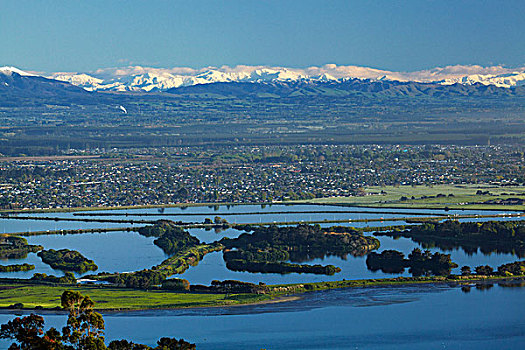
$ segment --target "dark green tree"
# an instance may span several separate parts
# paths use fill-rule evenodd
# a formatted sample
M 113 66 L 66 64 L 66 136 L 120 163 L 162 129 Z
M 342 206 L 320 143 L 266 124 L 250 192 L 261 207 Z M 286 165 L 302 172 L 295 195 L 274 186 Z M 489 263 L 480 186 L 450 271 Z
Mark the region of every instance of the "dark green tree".
M 470 275 L 471 273 L 471 268 L 468 266 L 462 266 L 461 269 L 461 274 L 465 276 L 466 275 Z
M 79 292 L 71 291 L 65 291 L 61 297 L 61 304 L 63 308 L 69 311 L 69 314 L 66 327 L 63 328 L 63 337 L 73 345 L 81 349 L 105 349 L 103 333 L 104 333 L 104 321 L 101 314 L 93 311 L 94 303 L 89 296 L 82 296 Z
M 483 266 L 477 266 L 475 269 L 476 274 L 479 275 L 492 275 L 494 271 L 492 267 L 487 265 Z

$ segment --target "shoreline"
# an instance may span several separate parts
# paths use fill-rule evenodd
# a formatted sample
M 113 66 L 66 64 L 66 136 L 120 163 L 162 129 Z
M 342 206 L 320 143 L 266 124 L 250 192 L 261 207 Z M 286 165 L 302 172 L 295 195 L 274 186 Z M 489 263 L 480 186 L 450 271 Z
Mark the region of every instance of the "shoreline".
M 374 202 L 365 204 L 357 202 L 331 202 L 304 200 L 299 201 L 258 202 L 205 202 L 180 203 L 162 204 L 140 205 L 118 206 L 92 207 L 54 208 L 30 209 L 1 209 L 0 214 L 21 214 L 75 212 L 105 211 L 114 210 L 129 210 L 150 209 L 173 208 L 205 207 L 214 206 L 239 206 L 243 205 L 254 206 L 262 206 L 281 205 L 285 206 L 296 205 L 317 205 L 324 206 L 355 207 L 378 209 L 409 209 L 432 210 L 445 210 L 445 209 L 462 211 L 467 210 L 496 211 L 519 212 L 525 212 L 525 206 L 486 204 L 473 203 L 464 205 L 452 203 L 446 204 L 433 203 L 427 204 L 409 203 L 405 205 L 400 205 L 396 203 L 376 203 Z M 333 200 L 339 197 L 325 197 L 320 199 Z
M 195 306 L 164 308 L 149 308 L 127 309 L 100 309 L 94 308 L 94 311 L 98 312 L 104 315 L 123 313 L 142 312 L 159 311 L 182 310 L 209 309 L 226 308 L 235 308 L 249 306 L 253 306 L 277 304 L 300 300 L 304 298 L 302 296 L 294 295 L 288 296 L 280 296 L 272 299 L 264 300 L 257 302 L 251 302 L 238 304 L 228 305 Z M 68 311 L 61 309 L 52 308 L 46 309 L 27 308 L 17 309 L 4 308 L 0 307 L 0 315 L 13 315 L 26 313 L 28 314 L 33 313 L 51 315 L 67 315 Z
M 331 282 L 301 283 L 281 285 L 271 285 L 272 291 L 269 296 L 269 299 L 257 301 L 240 302 L 235 304 L 225 304 L 217 303 L 213 305 L 204 304 L 200 305 L 164 307 L 120 308 L 95 308 L 95 311 L 105 314 L 157 311 L 201 309 L 232 308 L 246 306 L 252 306 L 277 304 L 295 301 L 303 299 L 306 293 L 355 288 L 401 287 L 416 285 L 440 285 L 447 284 L 454 288 L 466 284 L 489 284 L 505 282 L 525 282 L 525 275 L 515 276 L 476 276 L 454 279 L 440 276 L 432 277 L 400 277 L 379 279 L 351 280 L 335 281 Z M 52 308 L 18 308 L 0 307 L 0 314 L 19 315 L 17 314 L 31 313 L 54 314 L 59 315 L 68 313 L 56 307 Z M 59 285 L 54 287 L 67 290 L 68 289 L 75 289 L 71 284 L 62 288 Z M 123 291 L 132 292 L 133 290 L 126 289 Z M 105 289 L 98 287 L 94 289 Z M 197 293 L 205 295 L 208 293 Z M 31 284 L 26 284 L 26 286 L 31 286 Z M 89 296 L 89 291 L 85 293 Z

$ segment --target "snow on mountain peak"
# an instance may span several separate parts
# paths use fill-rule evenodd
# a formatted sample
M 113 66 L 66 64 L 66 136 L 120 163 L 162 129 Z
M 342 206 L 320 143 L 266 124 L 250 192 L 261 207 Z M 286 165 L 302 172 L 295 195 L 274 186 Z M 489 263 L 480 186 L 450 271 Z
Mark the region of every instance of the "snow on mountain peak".
M 103 80 L 91 76 L 83 73 L 78 74 L 78 73 L 57 72 L 50 76 L 49 78 L 57 80 L 64 81 L 69 83 L 83 88 L 89 91 L 99 90 L 97 89 L 103 82 Z
M 34 74 L 27 72 L 21 70 L 15 67 L 9 66 L 3 66 L 5 67 L 0 67 L 0 72 L 1 74 L 10 75 L 13 73 L 20 74 L 18 75 L 25 76 L 34 76 Z
M 332 64 L 303 68 L 298 68 L 263 66 L 252 66 L 240 65 L 236 66 L 206 67 L 199 69 L 185 67 L 163 68 L 157 68 L 138 66 L 99 69 L 89 74 L 61 72 L 50 74 L 49 78 L 65 81 L 91 91 L 163 91 L 176 87 L 223 82 L 247 82 L 251 83 L 272 82 L 292 82 L 296 81 L 315 82 L 343 81 L 350 79 L 388 80 L 438 83 L 446 85 L 458 83 L 467 85 L 479 83 L 487 85 L 493 85 L 506 88 L 518 85 L 525 85 L 525 67 L 513 69 L 497 66 L 485 67 L 474 65 L 463 66 L 461 65 L 449 66 L 411 72 L 398 72 L 358 66 L 347 66 Z M 12 67 L 2 67 L 0 72 L 15 72 L 22 75 L 32 75 Z
M 518 72 L 508 73 L 496 75 L 489 74 L 485 75 L 479 74 L 475 74 L 453 78 L 444 79 L 440 83 L 444 85 L 449 85 L 453 84 L 458 83 L 465 85 L 470 85 L 480 83 L 484 85 L 494 85 L 498 87 L 510 88 L 510 87 L 518 85 L 525 85 L 525 71 L 523 72 Z

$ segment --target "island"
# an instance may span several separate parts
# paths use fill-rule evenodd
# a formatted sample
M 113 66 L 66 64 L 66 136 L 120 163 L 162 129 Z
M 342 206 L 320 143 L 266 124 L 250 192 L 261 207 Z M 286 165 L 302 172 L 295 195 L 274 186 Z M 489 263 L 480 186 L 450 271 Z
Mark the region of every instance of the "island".
M 409 238 L 416 242 L 421 244 L 424 248 L 431 248 L 436 246 L 444 250 L 449 250 L 460 247 L 467 252 L 475 252 L 479 249 L 484 253 L 511 253 L 521 258 L 525 256 L 525 220 L 507 221 L 465 222 L 460 222 L 456 220 L 447 220 L 440 223 L 424 223 L 420 225 L 408 226 L 404 226 L 402 230 L 378 231 L 374 234 L 379 236 L 400 237 L 404 237 Z
M 23 264 L 18 264 L 4 265 L 0 265 L 0 272 L 10 272 L 25 271 L 29 271 L 35 269 L 35 266 L 31 264 L 25 263 Z
M 94 271 L 98 269 L 98 267 L 93 261 L 86 258 L 83 255 L 76 251 L 67 249 L 63 249 L 59 250 L 50 249 L 40 251 L 37 255 L 41 258 L 43 262 L 49 265 L 54 269 L 57 269 L 65 271 L 73 271 L 81 273 L 88 271 Z
M 26 239 L 22 237 L 5 235 L 0 235 L 0 259 L 19 259 L 26 258 L 28 254 L 33 252 L 37 252 L 43 249 L 43 247 L 39 245 L 29 245 Z
M 322 229 L 320 225 L 311 225 L 302 224 L 295 226 L 287 226 L 281 227 L 274 225 L 262 227 L 244 227 L 248 230 L 253 230 L 252 233 L 243 233 L 236 239 L 224 238 L 219 242 L 226 247 L 223 256 L 227 268 L 234 271 L 241 271 L 265 273 L 308 273 L 332 275 L 342 270 L 338 267 L 331 265 L 324 266 L 319 264 L 313 265 L 293 263 L 308 261 L 328 255 L 344 256 L 348 254 L 359 256 L 379 247 L 379 240 L 373 237 L 364 236 L 361 231 L 345 227 L 334 227 L 327 229 Z
M 404 253 L 394 250 L 386 250 L 379 254 L 374 252 L 369 253 L 366 260 L 367 268 L 373 271 L 381 270 L 386 273 L 401 273 L 405 268 L 409 268 L 409 272 L 416 276 L 428 275 L 443 276 L 449 275 L 452 268 L 458 267 L 457 263 L 452 262 L 449 254 L 444 254 L 437 252 L 433 254 L 428 250 L 422 251 L 418 248 L 414 248 L 406 260 Z

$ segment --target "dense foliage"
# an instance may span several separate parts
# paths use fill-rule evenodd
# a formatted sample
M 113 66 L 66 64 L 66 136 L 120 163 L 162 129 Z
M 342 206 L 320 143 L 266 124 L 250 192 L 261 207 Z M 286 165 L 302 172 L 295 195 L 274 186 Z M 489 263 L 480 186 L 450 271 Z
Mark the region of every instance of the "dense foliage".
M 394 237 L 405 237 L 410 238 L 414 241 L 421 244 L 426 248 L 431 248 L 435 246 L 445 250 L 450 250 L 459 246 L 464 249 L 467 253 L 473 253 L 480 249 L 484 253 L 498 252 L 514 254 L 520 257 L 525 257 L 525 221 L 489 221 L 481 223 L 477 222 L 460 222 L 453 220 L 448 220 L 441 223 L 426 223 L 419 225 L 408 227 L 403 231 L 396 230 L 387 232 L 378 232 L 377 235 L 384 235 Z
M 0 272 L 8 272 L 25 271 L 29 271 L 35 269 L 35 266 L 31 264 L 25 263 L 23 264 L 1 265 L 0 266 Z
M 213 280 L 210 286 L 196 285 L 191 285 L 189 289 L 193 292 L 225 293 L 240 293 L 263 294 L 268 293 L 269 289 L 264 283 L 255 284 L 253 283 L 234 280 L 227 280 L 223 281 Z
M 188 232 L 182 229 L 177 227 L 167 232 L 160 237 L 154 240 L 154 244 L 158 246 L 167 254 L 172 255 L 192 247 L 199 245 L 200 241 L 195 237 L 191 236 Z
M 411 228 L 410 232 L 414 234 L 429 235 L 436 235 L 442 237 L 448 237 L 458 239 L 464 239 L 472 241 L 508 241 L 519 245 L 523 245 L 525 241 L 525 221 L 489 221 L 480 223 L 478 222 L 461 222 L 453 220 L 448 220 L 441 223 L 428 223 Z
M 401 273 L 404 269 L 408 267 L 410 272 L 415 276 L 430 275 L 437 275 L 441 276 L 450 274 L 452 268 L 459 266 L 451 261 L 450 255 L 437 252 L 433 254 L 428 250 L 422 251 L 418 248 L 414 248 L 406 260 L 403 253 L 395 250 L 386 250 L 379 254 L 374 252 L 370 253 L 367 257 L 366 262 L 368 269 L 375 271 L 380 270 L 386 273 Z
M 12 236 L 8 236 L 4 235 L 0 237 L 0 259 L 19 259 L 26 258 L 28 253 L 37 252 L 43 249 L 43 247 L 39 245 L 29 245 L 26 239 L 22 237 Z
M 498 274 L 503 275 L 525 275 L 525 261 L 517 261 L 517 262 L 500 265 L 497 269 Z
M 76 278 L 73 273 L 69 272 L 65 272 L 64 276 L 59 277 L 52 275 L 48 275 L 44 273 L 35 273 L 31 278 L 31 280 L 41 282 L 47 282 L 61 284 L 73 284 L 77 282 Z
M 142 235 L 148 237 L 160 237 L 167 232 L 171 230 L 176 228 L 172 221 L 166 220 L 158 220 L 154 225 L 150 225 L 139 228 L 138 232 Z
M 292 262 L 306 261 L 330 255 L 343 256 L 347 254 L 360 255 L 379 247 L 379 241 L 372 237 L 365 237 L 358 231 L 351 228 L 334 227 L 329 231 L 322 230 L 319 225 L 300 225 L 293 227 L 280 227 L 274 225 L 266 227 L 248 228 L 253 229 L 253 233 L 244 233 L 234 239 L 225 238 L 219 241 L 228 248 L 223 255 L 227 268 L 234 271 L 242 271 L 268 273 L 308 273 L 332 275 L 342 270 L 332 265 L 323 266 L 319 265 L 296 264 Z
M 74 271 L 82 273 L 88 271 L 93 270 L 93 271 L 98 269 L 98 267 L 93 261 L 86 258 L 81 254 L 77 251 L 67 249 L 63 249 L 59 250 L 49 249 L 51 250 L 44 250 L 38 253 L 38 255 L 44 263 L 49 264 L 52 268 L 67 271 Z
M 251 233 L 243 233 L 238 238 L 232 239 L 225 238 L 220 241 L 226 248 L 230 249 L 234 248 L 253 251 L 254 250 L 268 251 L 275 250 L 282 250 L 288 252 L 292 261 L 300 261 L 303 259 L 311 257 L 323 257 L 326 255 L 332 255 L 343 256 L 347 254 L 358 255 L 363 255 L 370 251 L 379 247 L 379 241 L 372 237 L 363 236 L 360 232 L 350 228 L 345 232 L 329 232 L 325 231 L 318 225 L 303 225 L 280 227 L 273 225 L 265 227 L 258 227 Z
M 286 261 L 290 259 L 290 254 L 286 251 L 273 248 L 269 248 L 266 250 L 225 250 L 223 254 L 225 261 L 238 260 L 254 261 L 277 262 L 282 261 Z
M 232 260 L 226 260 L 226 267 L 233 271 L 245 271 L 255 273 L 278 273 L 282 274 L 293 273 L 306 273 L 317 274 L 332 275 L 342 270 L 340 268 L 333 265 L 319 265 L 297 264 L 285 262 L 250 261 L 237 259 Z
M 178 291 L 189 291 L 190 289 L 190 285 L 189 281 L 185 279 L 173 278 L 171 279 L 167 279 L 163 281 L 161 286 L 163 290 L 164 289 Z
M 147 237 L 151 236 L 159 238 L 154 240 L 154 244 L 158 246 L 167 254 L 172 255 L 198 245 L 201 244 L 199 240 L 178 226 L 176 226 L 173 222 L 165 220 L 160 220 L 155 225 L 143 227 L 139 229 L 139 233 Z
M 161 284 L 163 280 L 165 280 L 167 276 L 159 271 L 147 269 L 128 273 L 107 274 L 103 273 L 96 275 L 98 279 L 106 281 L 121 286 L 132 288 L 148 289 L 152 286 Z

